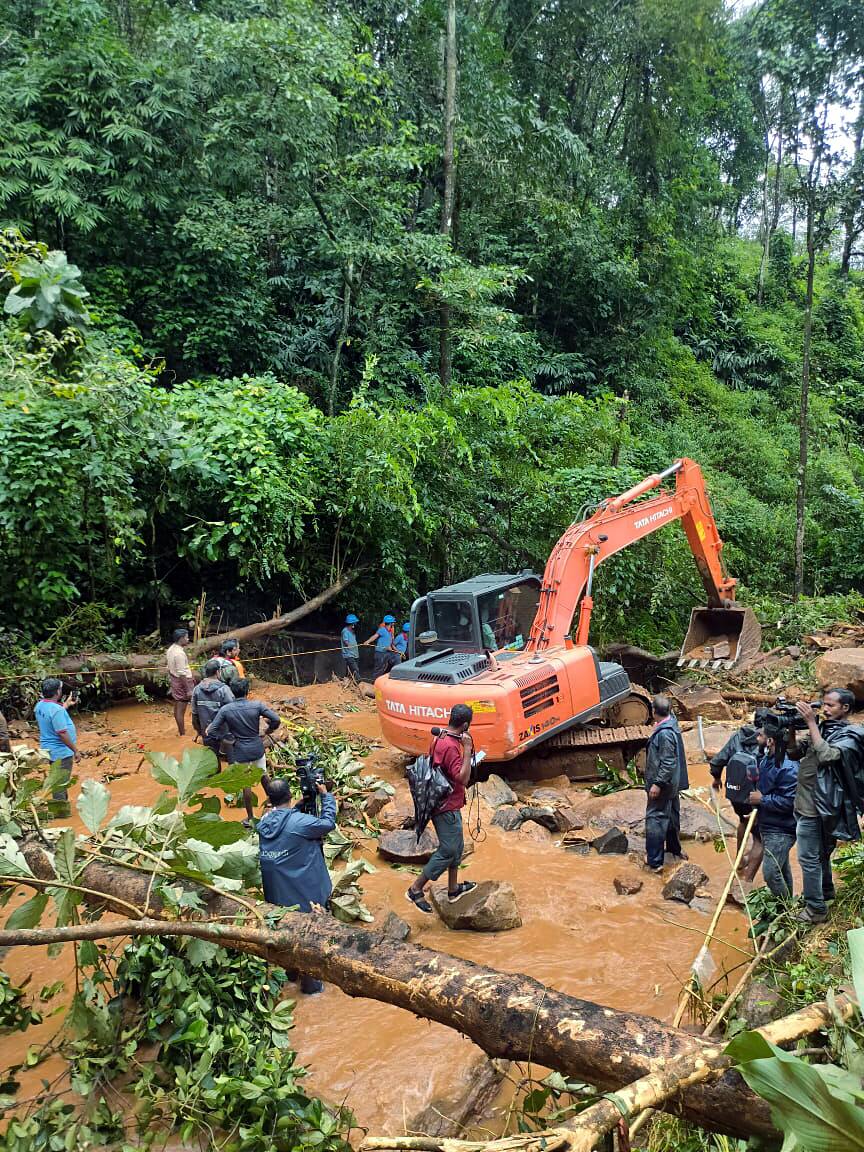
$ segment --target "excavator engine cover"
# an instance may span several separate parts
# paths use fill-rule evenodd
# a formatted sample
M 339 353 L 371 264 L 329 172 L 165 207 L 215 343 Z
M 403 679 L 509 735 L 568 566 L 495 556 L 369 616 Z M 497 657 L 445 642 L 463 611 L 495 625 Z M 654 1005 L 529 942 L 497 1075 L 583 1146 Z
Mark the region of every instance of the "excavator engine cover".
M 678 666 L 730 668 L 757 655 L 761 645 L 761 626 L 751 609 L 736 605 L 720 608 L 697 608 L 692 610 L 689 627 L 681 649 Z

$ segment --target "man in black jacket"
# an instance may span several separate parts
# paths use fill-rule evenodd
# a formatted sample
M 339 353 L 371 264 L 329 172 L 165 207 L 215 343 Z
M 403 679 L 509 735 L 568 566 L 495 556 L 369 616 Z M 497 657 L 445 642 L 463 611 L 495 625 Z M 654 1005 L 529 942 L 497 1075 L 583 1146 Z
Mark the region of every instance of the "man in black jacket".
M 646 750 L 645 786 L 648 793 L 645 824 L 647 868 L 658 874 L 662 871 L 665 851 L 686 860 L 680 842 L 680 810 L 679 791 L 688 786 L 686 763 L 682 738 L 668 698 L 659 694 L 651 701 L 656 724 Z
M 765 738 L 761 730 L 769 713 L 766 709 L 756 709 L 753 722 L 745 724 L 729 738 L 720 751 L 708 761 L 712 780 L 712 788 L 717 791 L 721 790 L 724 770 L 735 755 L 745 753 L 760 759 L 765 753 Z M 758 822 L 753 824 L 751 848 L 743 859 L 740 870 L 747 880 L 753 881 L 762 862 L 763 852 Z M 736 831 L 737 849 L 741 847 L 752 806 L 746 803 L 731 802 L 739 822 Z
M 261 701 L 248 699 L 249 683 L 247 679 L 238 679 L 230 686 L 236 700 L 221 707 L 215 718 L 206 730 L 207 740 L 227 742 L 229 746 L 228 757 L 229 763 L 252 764 L 264 771 L 266 767 L 264 742 L 260 733 L 260 721 L 262 717 L 267 721 L 267 733 L 272 734 L 281 724 L 279 716 Z

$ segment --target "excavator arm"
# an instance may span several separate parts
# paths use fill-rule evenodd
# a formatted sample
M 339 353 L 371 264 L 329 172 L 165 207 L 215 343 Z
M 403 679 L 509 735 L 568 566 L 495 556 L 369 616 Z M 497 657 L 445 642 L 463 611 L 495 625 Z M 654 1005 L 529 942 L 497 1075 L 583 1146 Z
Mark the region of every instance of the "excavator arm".
M 712 607 L 725 609 L 734 602 L 736 581 L 726 576 L 721 563 L 722 544 L 713 515 L 701 470 L 695 462 L 684 457 L 662 472 L 651 476 L 615 498 L 604 500 L 590 517 L 569 527 L 555 545 L 545 568 L 539 605 L 527 647 L 537 652 L 567 643 L 577 606 L 580 611 L 575 643 L 587 645 L 593 600 L 591 593 L 595 568 L 609 557 L 675 520 L 681 521 Z M 646 500 L 638 500 L 674 475 L 675 491 L 662 492 Z

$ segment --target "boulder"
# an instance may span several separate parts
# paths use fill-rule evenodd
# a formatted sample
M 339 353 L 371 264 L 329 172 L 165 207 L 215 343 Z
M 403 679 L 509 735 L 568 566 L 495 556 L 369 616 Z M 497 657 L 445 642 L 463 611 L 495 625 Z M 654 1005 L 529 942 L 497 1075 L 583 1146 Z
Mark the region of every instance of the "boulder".
M 552 834 L 544 827 L 532 821 L 524 821 L 518 829 L 517 834 L 521 839 L 537 843 L 548 844 L 552 838 Z
M 477 784 L 477 790 L 480 797 L 486 804 L 493 808 L 497 808 L 501 806 L 515 804 L 517 800 L 516 794 L 499 775 L 491 774 L 488 779 Z
M 669 692 L 674 698 L 678 714 L 686 720 L 695 720 L 699 715 L 708 720 L 728 720 L 732 718 L 732 711 L 720 692 L 705 685 L 696 685 L 685 687 L 673 686 Z
M 693 899 L 698 888 L 707 882 L 708 876 L 699 866 L 691 863 L 684 863 L 676 870 L 665 884 L 662 891 L 663 898 L 689 904 Z
M 379 854 L 387 860 L 407 864 L 425 864 L 438 846 L 437 836 L 431 826 L 426 828 L 418 842 L 414 830 L 398 830 L 385 832 L 379 838 L 377 848 Z
M 524 821 L 520 811 L 513 805 L 503 805 L 497 809 L 491 822 L 492 826 L 500 827 L 506 831 L 514 831 L 518 829 Z
M 541 826 L 551 832 L 556 832 L 559 830 L 554 811 L 551 807 L 527 806 L 520 808 L 520 812 L 523 823 L 530 821 Z
M 626 832 L 616 827 L 612 827 L 593 840 L 593 847 L 599 854 L 626 854 L 628 850 L 628 840 Z
M 751 1029 L 760 1028 L 786 1015 L 790 1009 L 779 992 L 765 982 L 754 980 L 748 986 L 739 1004 L 738 1013 Z
M 451 903 L 448 898 L 446 886 L 433 887 L 430 892 L 431 901 L 443 922 L 452 930 L 491 931 L 501 931 L 520 927 L 522 923 L 513 888 L 508 882 L 482 881 L 472 890 Z
M 618 876 L 614 878 L 613 882 L 615 890 L 619 895 L 633 895 L 638 893 L 643 887 L 644 883 L 642 879 L 635 877 Z
M 683 742 L 688 763 L 701 763 L 717 754 L 729 739 L 741 726 L 737 723 L 712 723 L 703 725 L 703 738 L 705 746 L 704 756 L 700 746 L 698 726 L 695 726 L 690 730 L 683 733 Z
M 850 690 L 858 701 L 864 701 L 864 648 L 835 648 L 819 656 L 815 661 L 813 667 L 817 679 L 823 690 L 835 687 L 846 688 Z
M 394 912 L 390 911 L 381 928 L 381 937 L 399 942 L 403 942 L 408 939 L 411 929 L 409 924 Z
M 379 788 L 366 798 L 363 806 L 367 814 L 373 818 L 379 814 L 391 801 L 391 795 L 385 788 Z
M 633 833 L 643 833 L 646 802 L 645 790 L 635 788 L 622 790 L 603 796 L 596 796 L 583 793 L 573 805 L 578 815 L 589 826 L 604 829 L 617 826 Z M 701 834 L 708 841 L 719 832 L 715 814 L 696 801 L 686 796 L 681 796 L 681 834 L 683 839 L 699 839 Z M 733 832 L 733 826 L 728 820 L 722 819 L 723 832 L 727 834 Z
M 564 833 L 584 828 L 584 821 L 573 808 L 568 805 L 553 810 L 558 831 Z
M 579 855 L 587 856 L 590 852 L 593 839 L 593 835 L 575 831 L 570 833 L 565 834 L 562 840 L 562 845 L 566 851 Z
M 569 797 L 566 793 L 554 788 L 544 787 L 532 790 L 529 799 L 531 804 L 542 807 L 550 807 L 554 808 L 569 805 Z
M 391 831 L 413 827 L 414 821 L 414 813 L 413 806 L 398 798 L 393 799 L 378 812 L 377 821 L 380 828 L 385 831 Z

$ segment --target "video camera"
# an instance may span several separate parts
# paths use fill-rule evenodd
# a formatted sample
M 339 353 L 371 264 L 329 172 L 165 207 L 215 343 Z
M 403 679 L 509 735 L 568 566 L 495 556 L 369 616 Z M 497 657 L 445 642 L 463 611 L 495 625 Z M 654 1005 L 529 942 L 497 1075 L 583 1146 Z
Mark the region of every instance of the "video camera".
M 787 730 L 804 731 L 807 727 L 807 722 L 799 714 L 796 707 L 796 702 L 787 700 L 784 696 L 779 696 L 775 702 L 771 710 L 766 712 L 763 723 L 765 727 Z M 817 713 L 821 708 L 821 701 L 810 701 L 810 707 Z
M 302 810 L 311 814 L 317 814 L 318 804 L 318 785 L 325 782 L 324 769 L 317 764 L 318 759 L 317 755 L 313 753 L 306 756 L 300 757 L 296 760 L 296 769 L 302 797 L 301 803 L 297 806 Z

